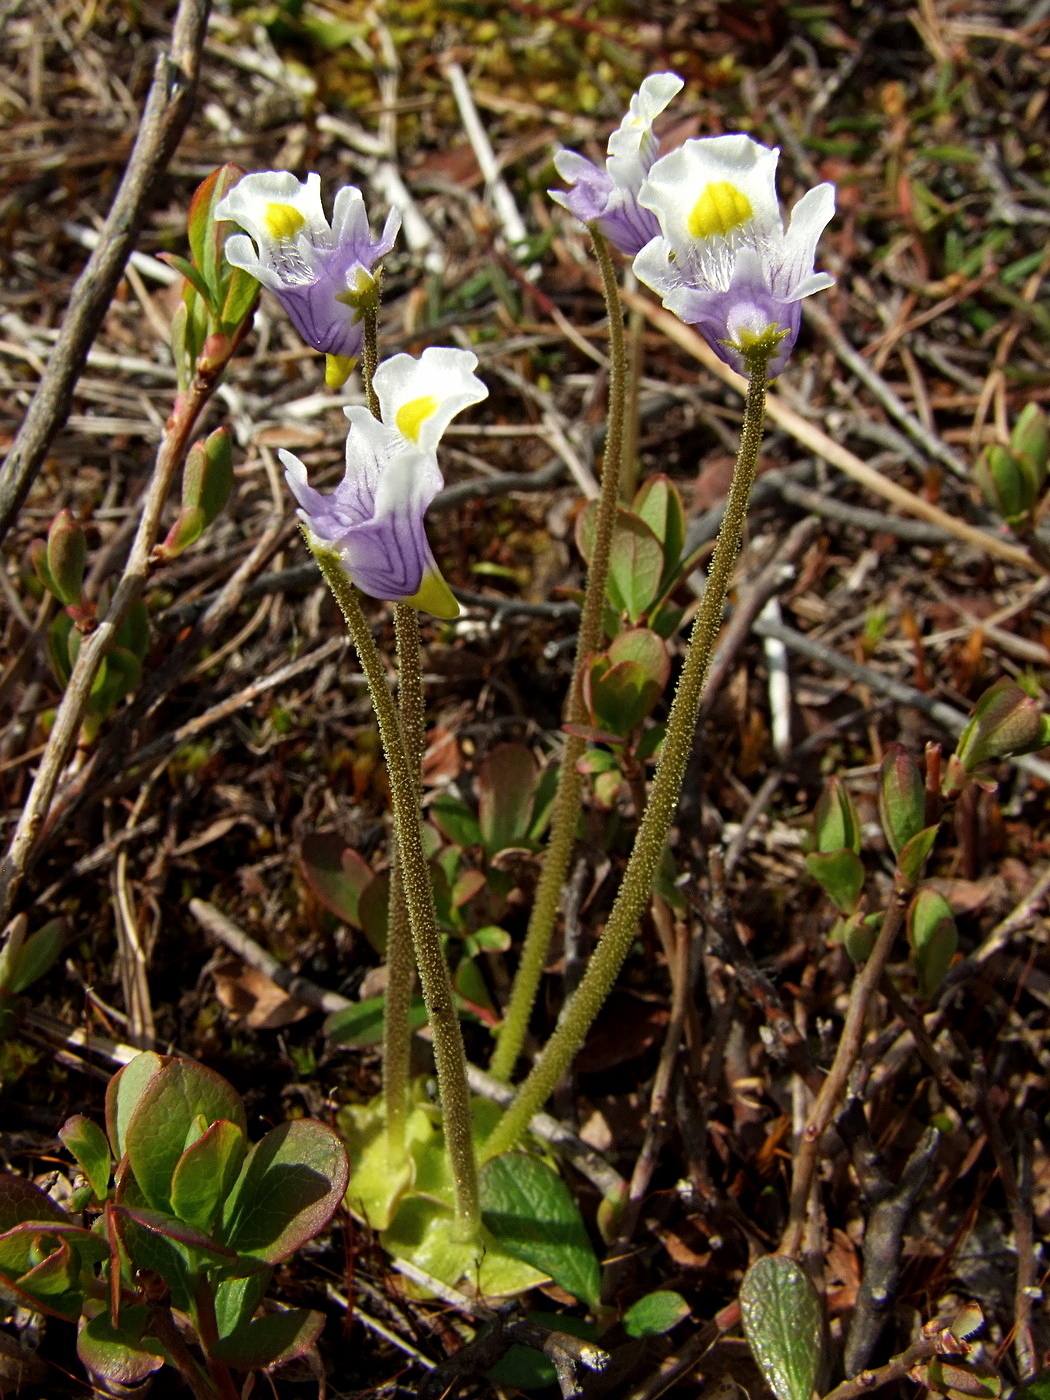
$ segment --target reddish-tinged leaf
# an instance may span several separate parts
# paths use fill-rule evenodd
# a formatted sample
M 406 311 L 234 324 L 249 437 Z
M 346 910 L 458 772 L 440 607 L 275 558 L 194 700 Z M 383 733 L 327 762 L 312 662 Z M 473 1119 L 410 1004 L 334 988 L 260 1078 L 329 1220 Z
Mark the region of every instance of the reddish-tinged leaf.
M 322 903 L 339 918 L 360 929 L 360 902 L 362 895 L 375 878 L 371 868 L 335 831 L 309 834 L 302 841 L 300 852 L 301 869 L 308 886 Z
M 139 1187 L 150 1206 L 163 1212 L 170 1209 L 173 1172 L 191 1138 L 191 1129 L 203 1117 L 205 1128 L 219 1119 L 229 1119 L 246 1132 L 245 1110 L 240 1097 L 229 1083 L 218 1074 L 191 1060 L 170 1059 L 147 1083 L 128 1122 L 125 1145 L 132 1170 Z
M 314 1345 L 324 1326 L 324 1314 L 314 1310 L 296 1309 L 271 1313 L 250 1321 L 231 1334 L 220 1339 L 212 1348 L 210 1354 L 214 1359 L 239 1369 L 252 1370 L 288 1362 L 301 1355 Z
M 530 750 L 519 744 L 504 744 L 498 746 L 487 755 L 478 772 L 479 806 L 479 822 L 482 840 L 487 852 L 492 855 L 506 847 L 524 845 L 528 833 L 538 777 L 538 765 Z
M 221 1236 L 239 1255 L 251 1257 L 265 1264 L 276 1264 L 323 1230 L 341 1202 L 350 1174 L 345 1148 L 334 1132 L 315 1119 L 289 1121 L 274 1129 L 251 1149 L 239 1180 L 226 1204 Z
M 138 1386 L 165 1363 L 166 1358 L 159 1344 L 153 1338 L 143 1339 L 149 1316 L 148 1308 L 142 1304 L 122 1309 L 120 1326 L 114 1327 L 107 1311 L 101 1311 L 87 1322 L 78 1336 L 77 1351 L 81 1361 L 89 1371 L 119 1385 L 130 1387 Z

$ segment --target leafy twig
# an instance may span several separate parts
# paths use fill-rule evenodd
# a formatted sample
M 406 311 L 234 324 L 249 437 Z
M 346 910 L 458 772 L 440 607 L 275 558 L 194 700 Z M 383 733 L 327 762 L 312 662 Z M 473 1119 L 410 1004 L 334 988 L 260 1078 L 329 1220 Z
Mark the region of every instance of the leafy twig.
M 150 557 L 164 504 L 173 480 L 186 455 L 192 433 L 221 376 L 221 367 L 206 374 L 198 373 L 178 402 L 161 443 L 133 545 L 122 577 L 103 620 L 82 643 L 35 778 L 0 870 L 0 927 L 7 921 L 18 889 L 33 856 L 36 839 L 49 808 L 61 772 L 76 739 L 98 671 L 132 605 L 141 595 L 150 572 Z
M 130 160 L 96 247 L 73 290 L 64 322 L 28 411 L 0 471 L 0 541 L 5 537 L 42 463 L 54 435 L 67 416 L 75 386 L 138 235 L 156 183 L 176 149 L 192 109 L 211 0 L 180 0 L 172 31 L 170 52 L 160 54 Z

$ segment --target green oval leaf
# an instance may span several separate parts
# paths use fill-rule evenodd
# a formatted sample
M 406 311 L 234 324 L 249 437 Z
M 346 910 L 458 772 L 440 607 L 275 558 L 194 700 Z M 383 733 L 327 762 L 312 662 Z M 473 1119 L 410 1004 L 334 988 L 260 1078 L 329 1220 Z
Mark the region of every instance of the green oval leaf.
M 771 1255 L 757 1260 L 746 1273 L 740 1292 L 740 1307 L 745 1334 L 755 1360 L 778 1400 L 810 1400 L 822 1362 L 823 1336 L 823 1317 L 819 1298 L 811 1282 L 798 1264 L 785 1256 Z
M 345 1147 L 334 1132 L 316 1119 L 301 1119 L 278 1125 L 251 1149 L 223 1213 L 222 1237 L 237 1253 L 271 1265 L 279 1262 L 323 1230 L 340 1204 L 348 1183 L 349 1169 Z
M 600 1269 L 574 1198 L 561 1178 L 540 1159 L 517 1151 L 491 1159 L 482 1169 L 480 1180 L 483 1221 L 504 1252 L 550 1275 L 558 1284 L 593 1309 L 600 1302 Z
M 68 1150 L 74 1157 L 86 1177 L 97 1200 L 104 1201 L 108 1190 L 111 1161 L 110 1146 L 103 1131 L 90 1119 L 78 1114 L 70 1117 L 59 1131 L 58 1136 Z
M 333 1042 L 353 1048 L 362 1048 L 379 1043 L 383 1040 L 385 1020 L 385 995 L 367 999 L 331 1014 L 325 1022 L 325 1033 Z M 426 1024 L 428 1014 L 421 998 L 414 997 L 410 1012 L 410 1027 L 413 1031 Z
M 106 1092 L 106 1126 L 114 1157 L 119 1160 L 125 1153 L 125 1135 L 129 1121 L 145 1089 L 153 1077 L 159 1073 L 164 1063 L 160 1056 L 152 1052 L 143 1052 L 130 1061 L 111 1079 Z
M 315 1343 L 324 1326 L 324 1314 L 314 1310 L 296 1309 L 271 1313 L 250 1321 L 216 1343 L 211 1349 L 210 1357 L 240 1369 L 253 1370 L 258 1368 L 285 1363 L 301 1355 Z
M 852 850 L 843 849 L 832 852 L 812 853 L 806 857 L 806 869 L 822 886 L 841 914 L 850 915 L 856 906 L 865 881 L 865 871 L 862 861 Z
M 665 588 L 680 563 L 685 534 L 685 516 L 681 497 L 675 485 L 667 475 L 657 474 L 647 479 L 638 490 L 632 505 L 633 510 L 652 530 L 663 547 L 664 557 L 664 570 L 661 586 Z
M 223 1202 L 236 1181 L 247 1150 L 246 1135 L 239 1125 L 228 1120 L 218 1120 L 209 1127 L 202 1137 L 188 1147 L 177 1163 L 171 1181 L 172 1210 L 176 1217 L 210 1233 Z
M 220 1119 L 228 1119 L 246 1133 L 245 1110 L 240 1097 L 229 1083 L 218 1074 L 190 1060 L 172 1059 L 148 1080 L 127 1125 L 125 1146 L 134 1175 L 148 1204 L 164 1212 L 171 1208 L 172 1175 L 186 1147 L 201 1135 L 201 1131 Z
M 628 1310 L 623 1320 L 624 1329 L 630 1336 L 637 1337 L 660 1335 L 669 1331 L 690 1313 L 690 1306 L 676 1291 L 660 1290 L 642 1297 Z
M 145 1305 L 122 1307 L 120 1326 L 113 1328 L 108 1310 L 101 1311 L 84 1325 L 77 1339 L 77 1351 L 81 1361 L 90 1372 L 124 1386 L 137 1386 L 165 1363 L 166 1357 L 155 1339 L 143 1340 L 149 1313 Z
M 662 544 L 648 524 L 630 511 L 619 508 L 614 532 L 606 590 L 607 597 L 613 608 L 635 623 L 658 601 L 664 565 L 664 550 Z M 589 562 L 592 550 L 596 509 L 591 503 L 577 518 L 576 539 L 580 551 Z

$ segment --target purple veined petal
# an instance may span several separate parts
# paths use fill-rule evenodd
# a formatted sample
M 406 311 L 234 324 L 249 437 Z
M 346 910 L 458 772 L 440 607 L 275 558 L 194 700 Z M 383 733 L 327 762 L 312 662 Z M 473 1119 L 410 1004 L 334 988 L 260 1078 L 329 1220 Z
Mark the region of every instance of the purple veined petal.
M 620 187 L 609 174 L 575 152 L 564 150 L 557 153 L 555 163 L 558 173 L 572 186 L 567 191 L 548 190 L 550 197 L 585 224 L 597 224 L 603 235 L 625 256 L 632 256 L 660 230 L 656 216 L 638 205 L 635 190 Z
M 577 152 L 565 149 L 557 152 L 553 160 L 558 174 L 572 187 L 566 191 L 548 190 L 550 197 L 584 223 L 591 223 L 600 219 L 606 211 L 613 188 L 613 181 L 609 175 Z
M 336 552 L 351 581 L 368 595 L 389 601 L 408 600 L 418 593 L 426 574 L 439 574 L 423 526 L 424 513 L 443 482 L 435 457 L 404 447 L 382 463 L 360 433 L 353 461 L 348 447 L 348 473 L 335 492 L 326 497 L 309 486 L 304 465 L 292 454 L 282 449 L 279 454 L 305 524 L 317 539 Z
M 822 234 L 835 212 L 835 188 L 833 184 L 824 183 L 806 192 L 795 205 L 784 237 L 782 259 L 774 274 L 773 285 L 781 295 L 795 299 L 811 294 L 833 284 L 834 279 L 825 273 L 818 274 L 813 271 L 817 245 Z M 815 278 L 825 278 L 818 284 L 799 290 Z
M 473 372 L 478 360 L 472 352 L 446 347 L 430 347 L 418 358 L 405 354 L 395 355 L 382 362 L 374 375 L 374 387 L 379 400 L 383 422 L 423 452 L 436 453 L 438 442 L 453 417 L 465 408 L 486 398 L 488 389 Z
M 374 596 L 400 601 L 417 593 L 428 570 L 437 570 L 424 529 L 423 515 L 444 482 L 436 458 L 432 454 L 409 449 L 398 453 L 388 463 L 379 478 L 373 520 L 344 539 L 343 548 L 347 570 L 360 587 Z
M 338 296 L 345 288 L 345 278 L 334 276 L 331 268 L 321 266 L 315 281 L 304 285 L 275 284 L 269 280 L 265 283 L 275 294 L 301 338 L 314 349 L 325 354 L 342 356 L 354 360 L 360 356 L 363 342 L 363 327 L 354 308 L 339 300 Z
M 648 244 L 660 231 L 659 221 L 652 212 L 641 207 L 632 193 L 615 189 L 605 214 L 599 222 L 601 232 L 624 256 L 632 257 Z

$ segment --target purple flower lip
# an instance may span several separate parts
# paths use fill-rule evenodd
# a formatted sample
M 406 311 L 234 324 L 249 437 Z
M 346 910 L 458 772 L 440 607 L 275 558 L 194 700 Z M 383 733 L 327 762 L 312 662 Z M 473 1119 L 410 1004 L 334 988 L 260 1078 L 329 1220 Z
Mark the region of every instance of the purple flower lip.
M 657 218 L 660 232 L 634 257 L 637 278 L 661 296 L 664 305 L 684 321 L 696 326 L 718 356 L 738 372 L 747 373 L 747 348 L 774 335 L 780 337 L 767 369 L 773 379 L 785 368 L 799 333 L 802 299 L 834 283 L 832 276 L 813 270 L 817 241 L 835 211 L 835 188 L 827 182 L 810 190 L 795 204 L 787 230 L 782 223 L 775 181 L 778 153 L 741 134 L 691 140 L 654 163 L 639 193 L 639 204 Z
M 381 363 L 373 378 L 383 420 L 357 404 L 343 410 L 350 422 L 344 477 L 331 494 L 324 495 L 309 485 L 304 464 L 290 452 L 279 451 L 288 484 L 299 506 L 299 516 L 315 545 L 335 554 L 349 579 L 367 595 L 389 601 L 405 601 L 441 617 L 455 617 L 460 609 L 439 571 L 424 529 L 424 514 L 444 481 L 436 458 L 439 439 L 455 413 L 487 396 L 486 386 L 472 373 L 478 361 L 471 351 L 430 347 L 418 360 L 404 353 Z
M 659 150 L 651 124 L 683 86 L 682 80 L 672 72 L 647 76 L 633 99 L 619 127 L 612 133 L 607 146 L 608 157 L 604 170 L 573 150 L 560 150 L 553 159 L 559 175 L 573 187 L 566 191 L 549 190 L 552 198 L 585 224 L 593 224 L 620 252 L 632 257 L 660 231 L 657 218 L 638 203 L 638 193 Z
M 360 316 L 362 307 L 377 294 L 375 268 L 392 249 L 400 226 L 400 212 L 391 210 L 379 240 L 372 237 L 362 194 L 355 186 L 345 186 L 337 192 L 330 225 L 321 204 L 320 177 L 314 172 L 302 183 L 290 172 L 269 171 L 245 175 L 220 203 L 216 216 L 237 223 L 244 230 L 226 240 L 226 261 L 252 275 L 278 298 L 302 339 L 316 350 L 345 363 L 339 367 L 344 381 L 362 350 L 363 332 Z

